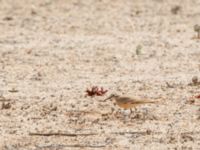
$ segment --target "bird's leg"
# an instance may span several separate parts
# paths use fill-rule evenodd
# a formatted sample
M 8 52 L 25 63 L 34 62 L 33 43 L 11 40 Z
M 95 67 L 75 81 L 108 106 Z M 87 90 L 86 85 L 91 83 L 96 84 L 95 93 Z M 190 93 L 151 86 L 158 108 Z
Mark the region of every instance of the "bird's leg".
M 114 108 L 111 108 L 111 114 L 113 114 L 115 110 Z
M 135 106 L 134 108 L 134 116 L 133 114 L 134 118 L 133 116 L 134 119 L 137 114 L 137 110 Z M 131 108 L 131 110 L 132 110 L 132 109 Z
M 120 114 L 121 112 L 121 110 L 119 108 L 117 111 L 117 114 Z
M 119 117 L 119 114 L 121 114 L 121 110 L 119 109 L 117 110 L 115 110 L 114 115 L 117 117 Z
M 135 111 L 135 113 L 137 113 L 137 109 L 138 108 L 134 107 Z
M 129 117 L 131 117 L 131 115 L 133 112 L 131 108 L 130 109 L 130 113 Z

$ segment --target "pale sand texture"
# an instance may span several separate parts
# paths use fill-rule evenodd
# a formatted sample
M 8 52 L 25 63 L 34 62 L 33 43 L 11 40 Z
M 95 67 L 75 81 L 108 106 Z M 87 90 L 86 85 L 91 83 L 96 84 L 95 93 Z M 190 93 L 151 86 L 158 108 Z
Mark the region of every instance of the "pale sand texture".
M 187 104 L 189 97 L 200 93 L 199 86 L 188 86 L 193 76 L 199 75 L 200 47 L 200 40 L 192 38 L 197 35 L 193 30 L 194 25 L 200 23 L 200 0 L 194 0 L 85 0 L 11 0 L 0 0 L 0 94 L 11 101 L 11 108 L 0 110 L 0 149 L 7 150 L 34 150 L 97 149 L 133 149 L 159 150 L 172 149 L 200 149 L 200 106 Z M 110 102 L 101 102 L 105 97 L 112 93 L 144 97 L 151 99 L 158 98 L 163 99 L 163 104 L 147 105 L 139 107 L 137 111 L 137 116 L 124 117 L 124 112 L 105 115 L 110 112 L 112 108 L 119 109 Z M 110 91 L 104 97 L 84 98 L 85 89 L 93 85 L 102 86 Z M 48 137 L 38 136 L 29 136 L 30 132 L 47 133 L 51 132 L 74 133 L 80 134 L 85 133 L 95 133 L 96 135 L 69 137 L 71 136 L 52 136 Z M 176 15 L 171 12 L 171 8 L 177 5 L 181 8 Z M 141 55 L 136 55 L 136 49 L 141 44 Z M 78 148 L 66 146 L 77 146 L 86 146 Z M 166 86 L 167 81 L 172 87 Z M 12 92 L 13 88 L 19 91 Z

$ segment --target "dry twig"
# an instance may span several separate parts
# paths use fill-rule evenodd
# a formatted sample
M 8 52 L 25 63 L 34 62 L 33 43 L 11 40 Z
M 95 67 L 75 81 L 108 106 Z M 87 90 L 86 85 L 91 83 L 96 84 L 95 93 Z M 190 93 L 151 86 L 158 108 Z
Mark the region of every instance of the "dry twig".
M 12 101 L 9 99 L 4 98 L 6 97 L 0 96 L 0 97 L 0 102 L 5 102 Z
M 106 146 L 107 145 L 84 145 L 78 144 L 74 144 L 72 145 L 56 145 L 42 146 L 36 146 L 36 147 L 41 149 L 48 148 L 48 149 L 55 148 L 59 148 L 69 147 L 73 148 L 71 147 L 76 148 L 102 148 Z
M 29 133 L 30 136 L 68 136 L 72 137 L 81 136 L 86 136 L 97 135 L 99 134 L 93 133 L 58 133 L 54 132 L 56 133 Z

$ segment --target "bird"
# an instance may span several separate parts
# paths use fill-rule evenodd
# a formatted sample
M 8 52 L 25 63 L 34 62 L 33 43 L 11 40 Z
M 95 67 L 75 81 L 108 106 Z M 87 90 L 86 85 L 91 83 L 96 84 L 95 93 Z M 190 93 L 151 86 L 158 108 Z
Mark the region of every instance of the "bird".
M 115 103 L 121 108 L 126 109 L 130 109 L 130 110 L 132 114 L 132 108 L 135 108 L 135 110 L 137 106 L 145 104 L 153 104 L 159 102 L 157 101 L 152 101 L 145 99 L 141 99 L 135 98 L 124 96 L 120 96 L 116 94 L 112 94 L 107 98 L 103 100 L 105 101 L 109 99 L 111 100 L 115 100 Z

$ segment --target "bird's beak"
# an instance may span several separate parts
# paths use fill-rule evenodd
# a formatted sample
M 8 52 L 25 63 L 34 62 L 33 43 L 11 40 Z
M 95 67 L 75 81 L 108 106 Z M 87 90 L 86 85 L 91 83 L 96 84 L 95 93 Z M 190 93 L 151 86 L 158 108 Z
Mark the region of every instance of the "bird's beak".
M 102 101 L 105 101 L 112 98 L 112 95 L 107 98 Z

